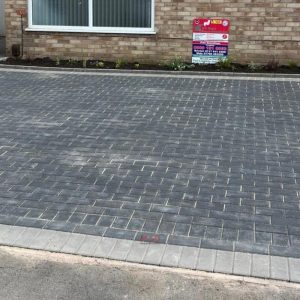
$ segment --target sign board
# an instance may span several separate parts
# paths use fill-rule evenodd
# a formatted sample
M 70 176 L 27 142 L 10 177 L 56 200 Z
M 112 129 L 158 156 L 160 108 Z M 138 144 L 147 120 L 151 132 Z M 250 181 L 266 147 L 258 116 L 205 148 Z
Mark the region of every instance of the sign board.
M 228 19 L 212 19 L 196 18 L 193 22 L 193 32 L 192 55 L 192 63 L 205 64 L 212 64 L 217 63 L 220 59 L 228 57 L 229 32 L 230 28 L 230 23 Z
M 27 12 L 25 8 L 20 8 L 16 9 L 16 11 L 17 15 L 23 17 L 27 15 Z

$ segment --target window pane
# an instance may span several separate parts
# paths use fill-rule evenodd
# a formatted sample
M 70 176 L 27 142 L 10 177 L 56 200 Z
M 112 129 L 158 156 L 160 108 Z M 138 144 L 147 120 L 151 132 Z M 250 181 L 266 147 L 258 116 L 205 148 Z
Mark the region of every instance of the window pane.
M 40 25 L 63 26 L 88 26 L 88 0 L 32 0 L 32 19 L 33 25 Z
M 151 0 L 93 0 L 93 22 L 95 27 L 128 27 L 147 28 L 151 28 Z

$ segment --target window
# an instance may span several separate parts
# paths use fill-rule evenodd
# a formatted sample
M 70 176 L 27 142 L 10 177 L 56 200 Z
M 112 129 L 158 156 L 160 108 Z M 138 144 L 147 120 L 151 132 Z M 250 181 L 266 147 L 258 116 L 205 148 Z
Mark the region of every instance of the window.
M 29 0 L 29 26 L 28 30 L 49 31 L 89 32 L 120 33 L 154 33 L 154 0 Z

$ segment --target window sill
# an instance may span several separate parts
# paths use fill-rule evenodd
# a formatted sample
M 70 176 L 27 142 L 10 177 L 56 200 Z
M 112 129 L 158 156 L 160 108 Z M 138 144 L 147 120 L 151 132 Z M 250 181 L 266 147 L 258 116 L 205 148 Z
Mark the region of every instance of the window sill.
M 89 33 L 110 34 L 127 34 L 148 35 L 154 35 L 157 33 L 153 30 L 137 29 L 128 29 L 120 28 L 116 29 L 110 28 L 109 29 L 89 28 L 83 27 L 77 28 L 71 27 L 73 28 L 53 27 L 29 27 L 31 28 L 26 28 L 25 31 L 32 32 L 56 32 L 77 33 Z

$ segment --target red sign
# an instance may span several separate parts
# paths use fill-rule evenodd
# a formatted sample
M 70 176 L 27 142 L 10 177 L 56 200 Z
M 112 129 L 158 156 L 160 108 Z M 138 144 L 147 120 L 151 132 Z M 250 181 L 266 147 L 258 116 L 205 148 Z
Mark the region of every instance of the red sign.
M 16 12 L 18 16 L 22 16 L 23 17 L 27 15 L 27 12 L 25 8 L 18 8 L 20 9 L 16 9 Z
M 198 19 L 198 18 L 193 20 L 193 32 L 212 33 L 229 33 L 230 28 L 230 24 L 228 19 Z
M 229 37 L 230 23 L 228 19 L 214 19 L 196 18 L 193 22 L 193 34 L 192 57 L 192 63 L 207 64 L 217 63 L 221 59 L 225 59 L 228 55 L 228 49 Z

